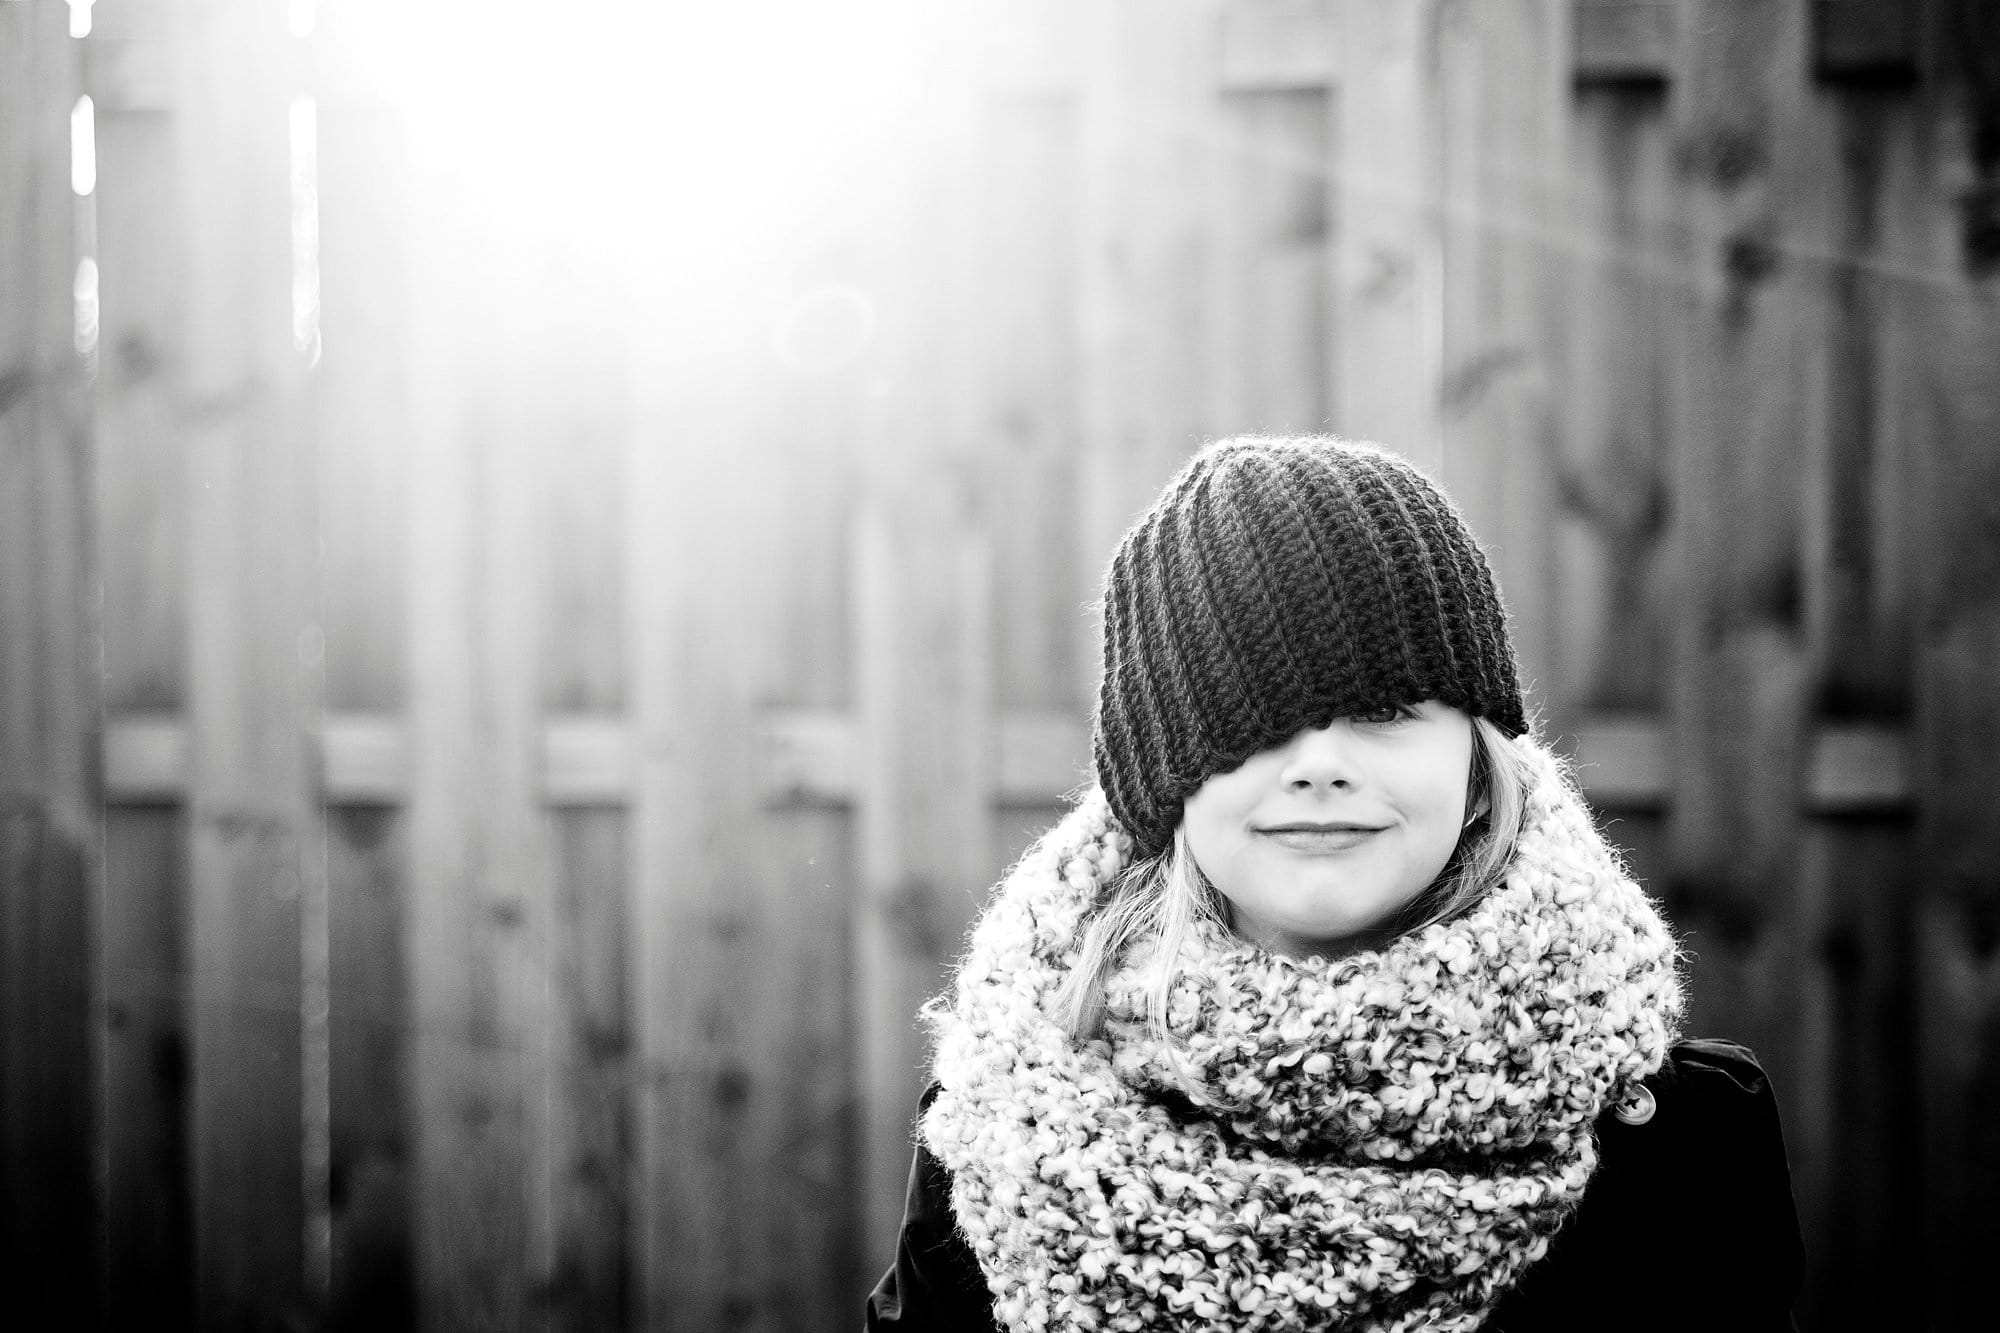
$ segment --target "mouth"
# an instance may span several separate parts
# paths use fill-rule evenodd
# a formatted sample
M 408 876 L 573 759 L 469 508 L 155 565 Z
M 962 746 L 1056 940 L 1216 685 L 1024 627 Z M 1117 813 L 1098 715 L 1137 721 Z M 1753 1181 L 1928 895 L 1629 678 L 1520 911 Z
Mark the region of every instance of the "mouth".
M 1298 852 L 1316 854 L 1343 852 L 1363 844 L 1382 830 L 1378 827 L 1346 823 L 1291 823 L 1258 830 L 1279 845 Z
M 1298 821 L 1260 828 L 1259 833 L 1369 833 L 1381 831 L 1382 826 L 1370 826 L 1347 822 L 1331 822 L 1323 823 Z

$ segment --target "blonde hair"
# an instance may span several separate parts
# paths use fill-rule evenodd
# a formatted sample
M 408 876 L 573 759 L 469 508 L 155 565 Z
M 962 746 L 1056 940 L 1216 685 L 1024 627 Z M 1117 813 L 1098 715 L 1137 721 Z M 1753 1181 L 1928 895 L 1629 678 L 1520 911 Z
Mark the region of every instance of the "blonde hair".
M 1188 847 L 1184 822 L 1161 854 L 1129 865 L 1110 882 L 1086 925 L 1077 958 L 1056 997 L 1056 1018 L 1077 1041 L 1093 1040 L 1103 1032 L 1106 979 L 1134 943 L 1149 939 L 1146 1022 L 1162 1048 L 1170 1047 L 1166 1010 L 1182 947 L 1200 922 L 1228 928 L 1226 901 L 1198 867 Z M 1476 807 L 1483 797 L 1485 810 L 1469 823 L 1438 877 L 1387 923 L 1391 937 L 1411 933 L 1468 912 L 1504 879 L 1520 836 L 1533 770 L 1499 727 L 1481 716 L 1473 722 L 1472 768 L 1467 790 Z

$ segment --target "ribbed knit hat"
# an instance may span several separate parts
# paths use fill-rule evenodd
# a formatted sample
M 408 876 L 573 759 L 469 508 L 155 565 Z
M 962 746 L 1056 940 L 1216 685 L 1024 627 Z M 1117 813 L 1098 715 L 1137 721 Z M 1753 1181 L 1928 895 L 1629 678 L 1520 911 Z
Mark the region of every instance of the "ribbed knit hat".
M 1095 768 L 1112 810 L 1145 857 L 1165 850 L 1180 820 L 1183 801 L 1207 780 L 1310 727 L 1383 706 L 1437 699 L 1519 736 L 1528 726 L 1503 607 L 1489 564 L 1451 501 L 1414 466 L 1378 446 L 1323 437 L 1241 437 L 1210 444 L 1194 457 L 1121 541 L 1106 578 L 1103 675 L 1094 729 Z

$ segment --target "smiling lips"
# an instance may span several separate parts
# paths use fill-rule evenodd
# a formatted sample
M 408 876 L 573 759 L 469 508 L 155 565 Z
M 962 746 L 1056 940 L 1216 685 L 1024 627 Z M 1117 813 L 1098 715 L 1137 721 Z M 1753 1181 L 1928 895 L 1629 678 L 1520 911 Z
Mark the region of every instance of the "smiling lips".
M 1377 827 L 1344 822 L 1330 823 L 1294 822 L 1258 830 L 1282 845 L 1298 850 L 1312 852 L 1342 851 L 1357 846 L 1382 829 Z

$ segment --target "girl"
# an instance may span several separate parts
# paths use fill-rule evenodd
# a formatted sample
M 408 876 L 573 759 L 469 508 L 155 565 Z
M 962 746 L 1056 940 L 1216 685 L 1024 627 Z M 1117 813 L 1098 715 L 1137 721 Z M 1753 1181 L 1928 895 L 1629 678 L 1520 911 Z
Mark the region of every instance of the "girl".
M 1502 604 L 1489 566 L 1454 507 L 1422 473 L 1381 448 L 1324 438 L 1241 438 L 1199 452 L 1121 542 L 1105 583 L 1104 675 L 1094 725 L 1095 786 L 1011 871 L 977 925 L 949 993 L 925 1007 L 938 1041 L 896 1261 L 868 1300 L 869 1330 L 1486 1330 L 1787 1329 L 1802 1256 L 1774 1097 L 1751 1053 L 1727 1042 L 1676 1041 L 1683 1000 L 1676 942 L 1526 718 Z

